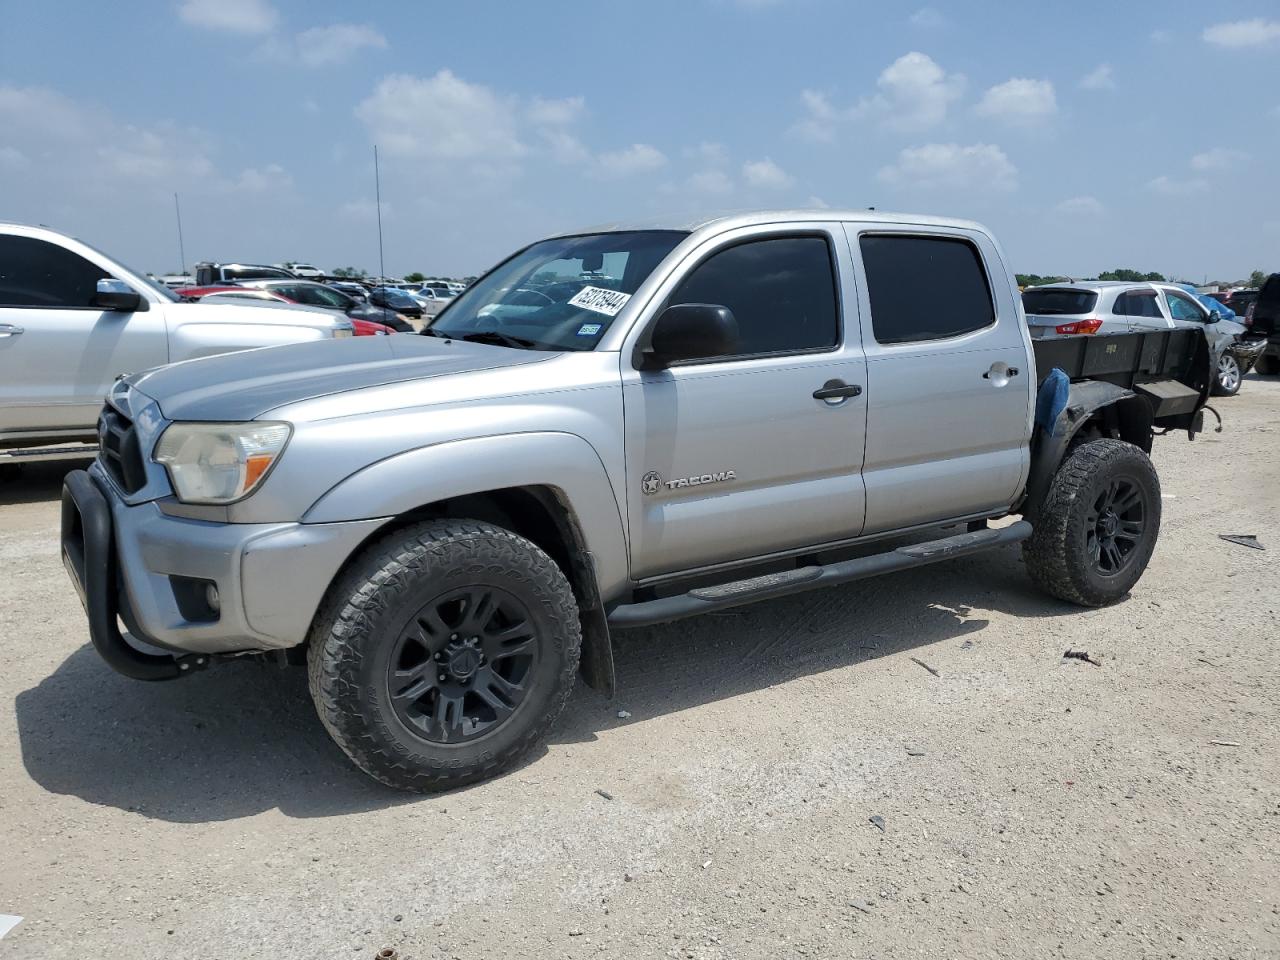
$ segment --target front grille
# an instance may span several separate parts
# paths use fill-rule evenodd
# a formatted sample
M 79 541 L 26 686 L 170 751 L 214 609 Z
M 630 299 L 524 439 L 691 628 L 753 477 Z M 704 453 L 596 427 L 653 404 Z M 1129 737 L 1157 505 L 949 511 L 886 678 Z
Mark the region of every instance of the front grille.
M 146 484 L 145 467 L 136 429 L 131 421 L 112 407 L 106 406 L 100 418 L 98 426 L 100 462 L 119 486 L 127 493 L 135 493 Z

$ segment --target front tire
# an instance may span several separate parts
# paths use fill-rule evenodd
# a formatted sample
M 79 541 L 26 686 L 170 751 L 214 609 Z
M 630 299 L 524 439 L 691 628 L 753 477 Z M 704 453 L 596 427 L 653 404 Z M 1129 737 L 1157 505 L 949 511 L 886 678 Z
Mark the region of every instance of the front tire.
M 578 612 L 572 589 L 558 566 L 537 545 L 500 527 L 469 520 L 435 520 L 399 530 L 366 549 L 334 585 L 311 631 L 308 666 L 311 691 L 320 719 L 336 743 L 358 767 L 381 782 L 400 789 L 425 792 L 452 788 L 485 779 L 511 767 L 538 745 L 562 710 L 573 686 L 582 644 Z
M 1226 397 L 1233 396 L 1239 393 L 1241 387 L 1242 375 L 1238 360 L 1228 351 L 1224 351 L 1218 360 L 1215 380 L 1212 391 L 1213 395 Z
M 1100 607 L 1123 599 L 1145 571 L 1158 537 L 1161 512 L 1159 479 L 1149 457 L 1135 445 L 1113 439 L 1097 439 L 1079 445 L 1057 470 L 1031 538 L 1024 543 L 1024 557 L 1029 574 L 1039 587 L 1055 597 L 1084 606 Z

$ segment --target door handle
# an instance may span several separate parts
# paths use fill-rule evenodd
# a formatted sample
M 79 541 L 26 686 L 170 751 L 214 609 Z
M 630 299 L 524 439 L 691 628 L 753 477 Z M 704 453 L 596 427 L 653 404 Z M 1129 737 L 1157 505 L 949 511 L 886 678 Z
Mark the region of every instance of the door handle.
M 1008 367 L 1001 371 L 997 369 L 998 365 L 994 365 L 991 369 L 983 373 L 983 379 L 991 379 L 993 375 L 999 376 L 1002 374 L 1006 377 L 1013 377 L 1019 375 L 1019 369 L 1015 367 Z
M 834 401 L 838 403 L 850 397 L 855 397 L 861 394 L 863 388 L 859 385 L 850 385 L 839 379 L 833 379 L 827 381 L 821 388 L 813 392 L 812 397 L 830 403 Z
M 0 337 L 9 337 L 22 334 L 24 332 L 24 328 L 15 325 L 5 324 L 0 324 Z

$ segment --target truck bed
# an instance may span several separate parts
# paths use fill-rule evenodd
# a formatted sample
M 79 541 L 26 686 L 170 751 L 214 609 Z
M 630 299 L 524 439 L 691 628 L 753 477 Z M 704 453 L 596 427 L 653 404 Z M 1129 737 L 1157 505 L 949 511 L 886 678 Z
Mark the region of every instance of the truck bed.
M 1196 329 L 1171 329 L 1109 335 L 1080 335 L 1032 339 L 1038 375 L 1041 382 L 1053 367 L 1061 368 L 1072 381 L 1085 379 L 1102 380 L 1129 388 L 1144 382 L 1169 379 L 1185 382 L 1197 373 L 1196 348 L 1205 341 L 1203 334 Z

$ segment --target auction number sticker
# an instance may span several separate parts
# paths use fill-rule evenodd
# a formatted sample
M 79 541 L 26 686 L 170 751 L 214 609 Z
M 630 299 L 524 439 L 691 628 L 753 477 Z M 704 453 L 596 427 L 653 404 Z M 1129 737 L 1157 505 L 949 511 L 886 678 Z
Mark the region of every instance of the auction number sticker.
M 615 317 L 630 299 L 630 294 L 593 286 L 584 286 L 574 297 L 568 301 L 569 305 L 602 314 L 611 317 Z

